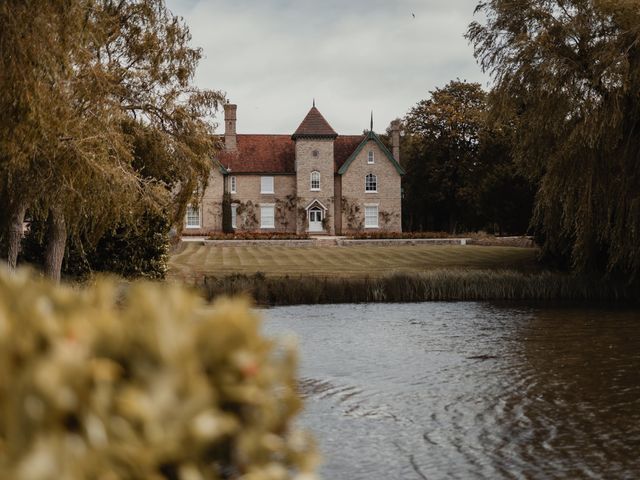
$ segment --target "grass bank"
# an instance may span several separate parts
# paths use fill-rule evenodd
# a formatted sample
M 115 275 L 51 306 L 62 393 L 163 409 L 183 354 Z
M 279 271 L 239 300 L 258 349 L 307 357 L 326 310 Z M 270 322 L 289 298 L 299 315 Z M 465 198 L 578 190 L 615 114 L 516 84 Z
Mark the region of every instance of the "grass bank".
M 538 271 L 539 267 L 536 261 L 537 249 L 512 247 L 441 245 L 347 246 L 343 247 L 331 246 L 293 247 L 269 245 L 249 246 L 218 246 L 196 242 L 183 242 L 180 249 L 171 256 L 169 275 L 170 279 L 199 283 L 206 276 L 222 277 L 234 274 L 252 275 L 262 271 L 266 276 L 345 277 L 384 277 L 392 273 L 419 273 L 430 270 L 449 269 L 468 269 Z
M 250 275 L 244 274 L 234 274 L 221 277 L 206 276 L 200 285 L 206 298 L 210 300 L 221 295 L 249 295 L 260 305 L 284 305 L 309 304 L 390 302 L 519 300 L 536 301 L 620 301 L 637 303 L 640 296 L 640 287 L 605 281 L 593 278 L 549 272 L 539 272 L 529 273 L 511 270 L 459 270 L 433 270 L 421 273 L 398 273 L 385 276 L 369 277 L 266 276 L 260 273 Z

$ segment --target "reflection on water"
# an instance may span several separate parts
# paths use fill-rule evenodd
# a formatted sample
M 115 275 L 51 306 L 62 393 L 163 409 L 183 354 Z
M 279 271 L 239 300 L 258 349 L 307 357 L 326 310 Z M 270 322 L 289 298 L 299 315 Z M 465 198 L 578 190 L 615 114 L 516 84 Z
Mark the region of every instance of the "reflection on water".
M 582 478 L 625 479 L 640 478 L 640 312 L 579 308 L 519 307 L 466 303 L 447 303 L 305 306 L 277 308 L 265 311 L 265 332 L 271 336 L 293 331 L 299 338 L 302 352 L 301 389 L 307 403 L 302 422 L 317 434 L 325 460 L 322 472 L 325 479 L 384 479 L 499 478 L 557 479 Z

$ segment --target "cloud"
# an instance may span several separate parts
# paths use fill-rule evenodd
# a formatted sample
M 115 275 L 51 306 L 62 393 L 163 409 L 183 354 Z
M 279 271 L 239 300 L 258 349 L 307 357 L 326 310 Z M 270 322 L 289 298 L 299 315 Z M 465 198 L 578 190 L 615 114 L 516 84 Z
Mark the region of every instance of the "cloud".
M 203 56 L 195 82 L 201 87 L 224 90 L 231 101 L 238 104 L 238 133 L 293 133 L 315 99 L 318 107 L 337 132 L 345 134 L 359 133 L 368 126 L 370 111 L 375 110 L 376 130 L 383 131 L 392 119 L 402 116 L 430 91 L 458 77 L 487 84 L 487 77 L 481 72 L 463 35 L 472 18 L 476 0 L 394 0 L 322 0 L 168 0 L 168 5 L 175 14 L 184 17 L 193 35 L 193 45 L 203 48 Z

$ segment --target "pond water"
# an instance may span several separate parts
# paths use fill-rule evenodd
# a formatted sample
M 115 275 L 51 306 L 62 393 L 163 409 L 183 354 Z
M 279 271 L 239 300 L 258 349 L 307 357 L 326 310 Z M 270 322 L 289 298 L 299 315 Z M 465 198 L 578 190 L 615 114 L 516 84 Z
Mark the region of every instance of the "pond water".
M 264 331 L 271 337 L 293 332 L 299 339 L 302 360 L 300 372 L 302 392 L 306 400 L 301 423 L 315 434 L 324 458 L 321 474 L 324 479 L 579 479 L 583 478 L 640 479 L 640 310 L 505 306 L 486 303 L 445 303 L 301 306 L 266 309 Z

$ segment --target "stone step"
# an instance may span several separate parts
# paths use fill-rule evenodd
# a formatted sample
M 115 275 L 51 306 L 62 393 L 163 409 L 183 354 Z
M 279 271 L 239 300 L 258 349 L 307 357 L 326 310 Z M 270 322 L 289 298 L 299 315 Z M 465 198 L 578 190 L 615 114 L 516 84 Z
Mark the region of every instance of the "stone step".
M 320 238 L 316 237 L 315 239 L 314 237 L 315 242 L 314 245 L 323 247 L 328 246 L 337 246 L 337 240 L 334 238 Z

